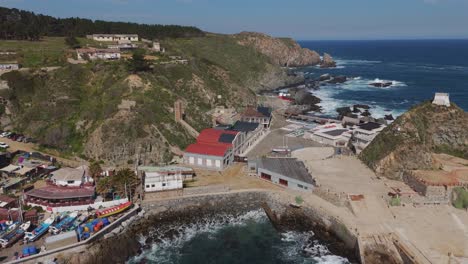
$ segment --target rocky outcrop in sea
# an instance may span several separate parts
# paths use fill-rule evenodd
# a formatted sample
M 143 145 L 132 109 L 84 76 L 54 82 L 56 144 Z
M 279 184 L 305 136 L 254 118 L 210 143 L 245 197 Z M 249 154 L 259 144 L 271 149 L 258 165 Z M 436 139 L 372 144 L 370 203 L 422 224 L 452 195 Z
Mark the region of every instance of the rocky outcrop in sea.
M 333 59 L 330 54 L 326 53 L 324 53 L 322 60 L 320 64 L 320 68 L 332 68 L 336 67 L 336 63 Z

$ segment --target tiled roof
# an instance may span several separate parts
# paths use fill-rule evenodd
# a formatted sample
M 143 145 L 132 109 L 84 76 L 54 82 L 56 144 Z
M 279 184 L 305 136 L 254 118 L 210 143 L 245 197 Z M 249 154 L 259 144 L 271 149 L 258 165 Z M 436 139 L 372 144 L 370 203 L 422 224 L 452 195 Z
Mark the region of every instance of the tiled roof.
M 192 144 L 188 146 L 185 152 L 190 153 L 205 155 L 216 156 L 223 157 L 228 150 L 231 146 L 222 144 L 217 145 L 207 144 L 195 143 L 197 144 Z

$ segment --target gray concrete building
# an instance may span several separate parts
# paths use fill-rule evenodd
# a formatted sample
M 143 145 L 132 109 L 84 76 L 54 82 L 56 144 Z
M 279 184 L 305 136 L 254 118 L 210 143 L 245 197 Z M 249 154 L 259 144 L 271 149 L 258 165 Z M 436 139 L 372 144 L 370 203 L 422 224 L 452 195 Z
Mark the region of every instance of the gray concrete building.
M 267 180 L 279 185 L 284 186 L 296 190 L 307 191 L 311 192 L 314 188 L 315 182 L 302 161 L 300 161 L 295 158 L 281 158 L 265 157 L 247 162 L 251 173 L 265 180 Z

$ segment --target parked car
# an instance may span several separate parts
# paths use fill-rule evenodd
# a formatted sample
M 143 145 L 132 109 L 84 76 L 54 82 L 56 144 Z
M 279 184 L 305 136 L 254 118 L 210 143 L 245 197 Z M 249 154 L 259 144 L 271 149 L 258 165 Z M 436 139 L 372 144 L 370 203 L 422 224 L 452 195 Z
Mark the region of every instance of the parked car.
M 25 137 L 21 135 L 17 137 L 16 140 L 18 142 L 22 142 L 24 138 Z
M 10 139 L 13 139 L 16 135 L 16 133 L 12 132 L 10 132 L 6 137 Z
M 11 132 L 6 131 L 1 134 L 0 133 L 0 137 L 7 137 L 11 135 Z
M 3 149 L 9 148 L 9 145 L 4 142 L 0 142 L 0 148 L 5 148 Z

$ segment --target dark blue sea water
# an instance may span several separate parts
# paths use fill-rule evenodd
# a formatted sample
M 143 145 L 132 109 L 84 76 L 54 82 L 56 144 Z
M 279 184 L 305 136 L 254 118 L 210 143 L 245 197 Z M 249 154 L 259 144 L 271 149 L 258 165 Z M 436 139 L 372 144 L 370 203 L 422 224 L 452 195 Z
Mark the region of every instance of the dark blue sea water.
M 259 210 L 249 212 L 243 215 L 235 217 L 228 216 L 214 219 L 203 219 L 188 225 L 180 225 L 155 227 L 147 234 L 159 242 L 153 243 L 140 255 L 130 260 L 128 264 L 145 263 L 172 264 L 206 264 L 210 263 L 235 264 L 271 264 L 275 263 L 282 264 L 345 264 L 349 263 L 346 259 L 332 254 L 328 250 L 323 244 L 315 240 L 312 232 L 292 232 L 280 233 L 276 231 L 263 211 Z M 167 238 L 162 234 L 172 229 L 177 230 L 178 236 Z
M 327 72 L 334 75 L 344 75 L 356 78 L 344 84 L 323 88 L 315 94 L 323 99 L 321 106 L 326 114 L 334 114 L 337 107 L 358 103 L 370 104 L 373 108 L 371 112 L 376 116 L 381 116 L 385 113 L 390 112 L 397 115 L 401 114 L 413 105 L 432 98 L 435 92 L 445 92 L 450 93 L 451 100 L 468 112 L 468 40 L 383 40 L 381 41 L 299 41 L 301 46 L 315 50 L 321 53 L 326 52 L 332 55 L 338 63 L 337 69 L 320 69 L 313 67 L 302 69 L 306 73 L 316 77 Z M 385 88 L 377 88 L 369 86 L 368 83 L 376 79 L 393 81 L 393 86 Z

